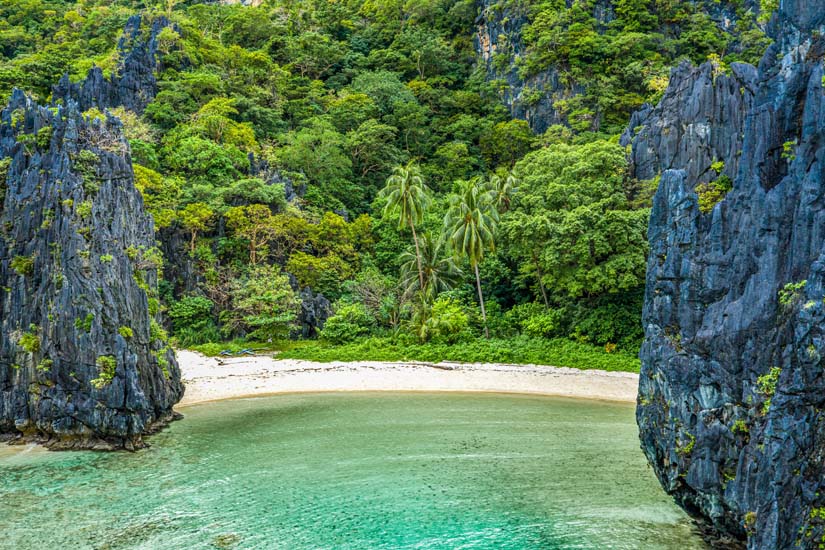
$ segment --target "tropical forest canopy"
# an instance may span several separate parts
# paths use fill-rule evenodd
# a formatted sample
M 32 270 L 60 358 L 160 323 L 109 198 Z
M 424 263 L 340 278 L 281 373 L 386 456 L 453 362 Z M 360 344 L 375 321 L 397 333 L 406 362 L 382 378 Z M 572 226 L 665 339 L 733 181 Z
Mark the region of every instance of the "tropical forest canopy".
M 626 151 L 617 138 L 634 109 L 661 96 L 671 67 L 682 59 L 703 62 L 755 61 L 767 43 L 754 15 L 741 2 L 736 32 L 722 33 L 698 3 L 657 0 L 618 0 L 611 22 L 597 20 L 594 2 L 502 0 L 487 10 L 521 9 L 527 13 L 522 56 L 515 60 L 504 51 L 495 62 L 514 63 L 524 78 L 555 66 L 565 85 L 582 91 L 559 106 L 568 121 L 537 136 L 502 103 L 501 83 L 479 62 L 473 40 L 480 4 L 473 0 L 264 0 L 258 7 L 178 0 L 0 0 L 0 96 L 5 101 L 14 86 L 45 102 L 64 72 L 77 82 L 95 65 L 108 74 L 118 69 L 117 43 L 127 19 L 140 11 L 150 19 L 166 16 L 176 25 L 159 33 L 158 93 L 142 114 L 115 108 L 131 145 L 136 181 L 168 253 L 159 299 L 181 346 L 237 338 L 266 340 L 298 335 L 302 301 L 320 293 L 332 302 L 333 315 L 319 333 L 324 343 L 346 344 L 372 337 L 396 344 L 468 344 L 486 334 L 495 339 L 520 337 L 523 342 L 570 340 L 612 351 L 635 353 L 641 338 L 640 313 L 646 256 L 646 225 L 654 183 L 630 179 Z M 106 116 L 93 108 L 88 117 Z

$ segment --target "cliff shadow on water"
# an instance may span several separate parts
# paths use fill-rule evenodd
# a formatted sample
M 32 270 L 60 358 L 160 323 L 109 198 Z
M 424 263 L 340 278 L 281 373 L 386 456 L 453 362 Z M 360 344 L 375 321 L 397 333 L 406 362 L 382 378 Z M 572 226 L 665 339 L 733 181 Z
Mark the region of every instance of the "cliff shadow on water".
M 768 27 L 774 41 L 757 68 L 735 64 L 727 75 L 716 65 L 676 68 L 661 104 L 636 114 L 624 138 L 632 147 L 632 163 L 638 178 L 661 176 L 649 227 L 650 250 L 643 320 L 646 336 L 641 353 L 642 364 L 637 413 L 642 447 L 665 489 L 714 535 L 715 544 L 759 549 L 820 547 L 825 538 L 825 375 L 825 207 L 825 93 L 823 78 L 825 3 L 784 0 Z
M 144 37 L 140 16 L 131 18 L 121 44 L 121 64 L 116 74 L 107 79 L 97 67 L 82 84 L 70 84 L 67 77 L 55 88 L 53 104 L 44 107 L 17 90 L 0 116 L 0 288 L 0 431 L 6 439 L 40 440 L 53 448 L 133 449 L 142 446 L 142 438 L 175 417 L 172 407 L 184 394 L 179 369 L 158 318 L 157 278 L 161 265 L 152 221 L 135 186 L 129 148 L 118 119 L 99 111 L 118 106 L 139 111 L 156 92 L 153 72 L 156 67 L 156 35 L 169 21 L 155 20 Z M 83 114 L 94 107 L 97 114 Z

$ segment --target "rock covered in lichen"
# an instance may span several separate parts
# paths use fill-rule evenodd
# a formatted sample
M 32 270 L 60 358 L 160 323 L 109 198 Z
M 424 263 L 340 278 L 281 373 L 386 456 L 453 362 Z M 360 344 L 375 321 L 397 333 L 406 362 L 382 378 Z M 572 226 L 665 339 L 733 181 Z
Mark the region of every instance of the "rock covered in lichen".
M 643 449 L 665 489 L 686 509 L 721 538 L 756 549 L 817 547 L 825 532 L 825 305 L 825 90 L 823 84 L 825 6 L 820 2 L 784 1 L 770 28 L 776 42 L 766 53 L 757 72 L 739 66 L 732 76 L 713 78 L 709 67 L 679 69 L 661 106 L 640 116 L 642 129 L 630 128 L 636 174 L 648 178 L 654 170 L 664 169 L 653 207 L 649 231 L 650 251 L 644 312 L 645 333 L 637 415 Z M 695 185 L 712 159 L 724 160 L 734 188 L 705 212 L 700 207 Z M 703 136 L 695 130 L 702 123 Z

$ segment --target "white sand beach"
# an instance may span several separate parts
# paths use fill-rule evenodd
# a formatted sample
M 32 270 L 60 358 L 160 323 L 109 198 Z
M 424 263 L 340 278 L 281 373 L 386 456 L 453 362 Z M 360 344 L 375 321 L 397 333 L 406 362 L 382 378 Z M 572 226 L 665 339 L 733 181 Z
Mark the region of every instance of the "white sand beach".
M 215 400 L 282 393 L 344 391 L 439 391 L 524 393 L 626 402 L 636 402 L 638 375 L 631 373 L 524 365 L 393 362 L 342 362 L 322 363 L 294 360 L 281 360 L 268 355 L 210 358 L 195 352 L 183 350 L 177 353 L 187 391 L 179 407 Z

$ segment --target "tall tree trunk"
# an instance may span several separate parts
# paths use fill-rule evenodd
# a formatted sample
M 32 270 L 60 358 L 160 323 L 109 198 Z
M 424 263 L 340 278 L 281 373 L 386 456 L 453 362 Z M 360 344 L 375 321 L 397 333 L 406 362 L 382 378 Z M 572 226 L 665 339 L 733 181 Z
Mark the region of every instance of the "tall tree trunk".
M 416 259 L 419 277 L 420 289 L 421 293 L 425 292 L 424 283 L 423 271 L 421 263 L 421 257 L 417 234 L 415 230 L 414 223 L 410 219 L 410 225 L 412 232 L 416 254 Z
M 546 309 L 549 309 L 549 303 L 545 288 L 543 282 L 543 275 L 538 258 L 535 252 L 533 252 L 533 258 L 535 265 L 537 273 L 537 277 L 539 286 L 543 299 Z
M 487 324 L 487 320 L 486 313 L 485 304 L 481 287 L 480 277 L 477 262 L 474 265 L 478 293 L 484 326 L 485 336 L 488 340 L 490 338 L 489 331 Z
M 190 256 L 194 257 L 196 240 L 197 236 L 197 231 L 193 229 L 192 233 L 190 245 Z

